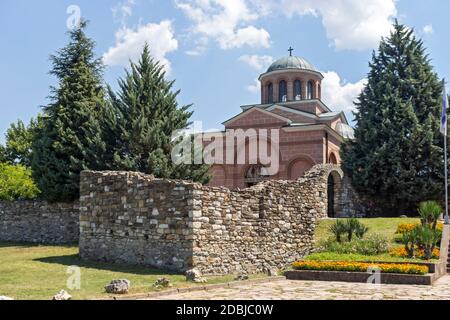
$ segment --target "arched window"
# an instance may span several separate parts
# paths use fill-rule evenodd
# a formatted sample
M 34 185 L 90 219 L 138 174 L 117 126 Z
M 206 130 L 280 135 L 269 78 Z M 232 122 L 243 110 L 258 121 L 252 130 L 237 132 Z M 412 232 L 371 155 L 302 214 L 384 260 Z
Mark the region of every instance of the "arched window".
M 307 91 L 307 99 L 310 100 L 314 98 L 313 89 L 313 85 L 312 81 L 310 81 L 308 82 Z
M 268 85 L 268 103 L 270 103 L 270 104 L 274 102 L 274 98 L 273 96 L 274 94 L 273 89 L 273 85 L 274 84 L 270 83 Z
M 282 80 L 279 84 L 279 102 L 286 102 L 287 100 L 287 85 L 286 81 Z
M 301 86 L 301 82 L 300 80 L 296 80 L 294 83 L 294 100 L 297 101 L 301 100 L 302 99 Z

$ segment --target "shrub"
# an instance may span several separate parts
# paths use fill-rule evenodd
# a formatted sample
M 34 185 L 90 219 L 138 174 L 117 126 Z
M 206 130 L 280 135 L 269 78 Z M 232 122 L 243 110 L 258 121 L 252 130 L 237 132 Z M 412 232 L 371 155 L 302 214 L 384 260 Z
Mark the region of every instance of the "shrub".
M 342 235 L 344 235 L 346 233 L 347 229 L 346 224 L 341 220 L 336 220 L 334 224 L 330 226 L 330 227 L 329 231 L 333 234 L 337 242 L 340 243 L 342 240 Z
M 342 243 L 342 237 L 345 233 L 347 235 L 347 239 L 350 243 L 353 239 L 353 236 L 356 235 L 361 240 L 369 230 L 366 226 L 354 218 L 344 220 L 336 220 L 334 224 L 330 226 L 330 231 L 334 236 L 337 242 Z
M 331 252 L 341 254 L 353 254 L 372 255 L 376 255 L 389 252 L 389 243 L 387 239 L 379 235 L 375 234 L 363 240 L 362 239 L 354 240 L 347 242 L 338 242 L 331 238 L 321 244 L 323 251 Z
M 21 165 L 11 165 L 2 163 L 4 164 L 0 164 L 0 200 L 11 201 L 25 199 L 31 199 L 36 198 L 39 193 L 39 191 L 33 180 L 31 176 L 31 170 L 26 168 Z
M 412 264 L 390 264 L 386 263 L 376 264 L 371 263 L 351 262 L 342 262 L 320 261 L 299 261 L 292 264 L 293 269 L 298 270 L 334 271 L 359 272 L 367 272 L 371 268 L 375 267 L 380 269 L 382 273 L 412 274 L 424 275 L 429 272 L 428 266 L 424 266 Z
M 441 215 L 443 211 L 440 205 L 435 201 L 427 201 L 420 203 L 419 208 L 418 210 L 421 218 L 422 227 L 423 226 L 433 230 L 436 230 L 437 222 Z
M 355 234 L 359 239 L 363 239 L 366 234 L 367 234 L 369 230 L 368 226 L 367 228 L 364 224 L 358 222 L 358 224 L 355 229 Z
M 399 247 L 392 249 L 389 253 L 391 256 L 401 258 L 409 258 L 409 255 L 405 248 L 406 247 Z M 420 249 L 417 246 L 415 250 L 415 254 L 414 258 L 417 258 L 426 260 L 425 258 L 425 254 L 424 250 Z M 439 259 L 440 257 L 440 250 L 436 248 L 435 248 L 432 253 L 431 255 L 431 259 Z
M 388 252 L 390 248 L 388 240 L 386 238 L 376 234 L 369 236 L 367 239 L 359 241 L 356 242 L 356 250 L 358 254 L 369 255 L 377 255 Z

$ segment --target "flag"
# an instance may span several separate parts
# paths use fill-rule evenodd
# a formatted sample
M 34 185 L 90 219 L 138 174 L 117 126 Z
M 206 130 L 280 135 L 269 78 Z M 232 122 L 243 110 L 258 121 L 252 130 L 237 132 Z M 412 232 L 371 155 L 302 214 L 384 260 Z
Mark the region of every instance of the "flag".
M 441 118 L 441 124 L 440 131 L 443 135 L 447 136 L 447 111 L 449 107 L 448 97 L 446 92 L 445 79 L 443 82 L 443 106 Z

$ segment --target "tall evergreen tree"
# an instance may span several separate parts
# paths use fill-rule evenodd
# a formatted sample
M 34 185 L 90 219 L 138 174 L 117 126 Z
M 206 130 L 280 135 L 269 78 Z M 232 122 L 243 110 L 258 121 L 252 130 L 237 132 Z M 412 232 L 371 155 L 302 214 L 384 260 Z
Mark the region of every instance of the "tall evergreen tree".
M 189 120 L 192 114 L 189 110 L 190 105 L 179 107 L 177 101 L 177 97 L 180 91 L 173 91 L 174 81 L 166 81 L 162 65 L 151 58 L 147 43 L 138 63 L 130 62 L 130 70 L 126 70 L 126 77 L 119 80 L 119 92 L 116 94 L 109 88 L 109 102 L 112 109 L 109 128 L 113 131 L 108 135 L 116 138 L 109 141 L 111 150 L 114 150 L 114 155 L 109 155 L 113 160 L 113 169 L 136 171 L 152 174 L 160 178 L 168 178 L 192 180 L 204 183 L 209 180 L 208 171 L 210 166 L 202 165 L 174 165 L 171 160 L 171 152 L 173 147 L 172 134 L 177 130 L 185 129 L 190 125 Z
M 103 66 L 100 59 L 94 59 L 94 41 L 85 35 L 86 22 L 82 21 L 79 27 L 69 32 L 70 40 L 69 44 L 51 57 L 53 67 L 50 73 L 58 78 L 58 87 L 52 89 L 51 103 L 43 108 L 43 125 L 37 131 L 32 145 L 33 151 L 32 164 L 33 174 L 44 197 L 51 201 L 69 201 L 79 198 L 79 174 L 84 169 L 100 170 L 105 168 L 102 159 L 106 147 L 103 140 L 100 120 L 104 112 L 104 90 L 102 86 L 102 74 Z
M 393 213 L 409 213 L 405 210 L 414 210 L 420 201 L 441 198 L 444 183 L 443 140 L 439 132 L 442 86 L 428 59 L 422 41 L 416 38 L 412 30 L 396 22 L 389 38 L 382 40 L 377 53 L 373 54 L 367 85 L 361 94 L 357 103 L 355 140 L 347 142 L 342 149 L 343 169 L 352 179 L 353 184 L 356 189 L 370 198 L 385 210 L 389 210 Z

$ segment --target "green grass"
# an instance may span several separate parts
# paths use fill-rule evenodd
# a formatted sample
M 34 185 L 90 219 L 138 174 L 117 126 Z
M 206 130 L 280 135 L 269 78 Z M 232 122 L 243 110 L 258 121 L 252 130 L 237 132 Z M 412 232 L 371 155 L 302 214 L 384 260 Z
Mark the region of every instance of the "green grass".
M 149 268 L 82 261 L 78 255 L 78 246 L 47 246 L 22 244 L 0 243 L 0 295 L 10 296 L 15 299 L 48 300 L 62 289 L 67 291 L 76 299 L 97 299 L 106 298 L 110 296 L 104 292 L 104 286 L 114 279 L 127 279 L 131 281 L 131 287 L 130 294 L 138 294 L 156 291 L 151 285 L 159 278 L 165 277 L 171 280 L 174 288 L 200 285 L 185 281 L 184 275 L 178 274 L 169 274 L 164 271 Z M 70 290 L 66 288 L 66 283 L 69 276 L 66 272 L 69 266 L 79 266 L 81 270 L 81 290 Z M 208 277 L 208 284 L 223 283 L 234 280 L 233 275 L 218 277 Z M 260 278 L 264 275 L 255 275 L 250 278 Z
M 392 248 L 402 245 L 395 242 L 397 226 L 402 223 L 417 223 L 421 221 L 417 218 L 363 218 L 365 219 L 357 219 L 369 228 L 369 231 L 367 235 L 378 234 L 387 238 Z M 386 253 L 383 254 L 370 256 L 358 254 L 340 254 L 332 252 L 318 252 L 308 256 L 305 260 L 328 261 L 350 261 L 373 262 L 424 262 L 424 260 L 393 257 Z M 327 240 L 331 235 L 329 231 L 330 226 L 336 221 L 334 220 L 322 220 L 316 228 L 315 234 L 316 246 L 318 247 L 322 241 Z
M 377 234 L 381 235 L 385 237 L 394 245 L 395 234 L 397 227 L 400 223 L 417 223 L 421 221 L 417 218 L 364 218 L 358 220 L 368 227 L 369 231 L 367 235 L 373 234 Z M 316 245 L 330 237 L 329 227 L 336 221 L 334 220 L 322 220 L 318 225 L 316 229 L 315 234 Z

